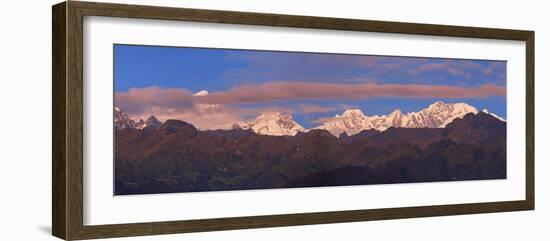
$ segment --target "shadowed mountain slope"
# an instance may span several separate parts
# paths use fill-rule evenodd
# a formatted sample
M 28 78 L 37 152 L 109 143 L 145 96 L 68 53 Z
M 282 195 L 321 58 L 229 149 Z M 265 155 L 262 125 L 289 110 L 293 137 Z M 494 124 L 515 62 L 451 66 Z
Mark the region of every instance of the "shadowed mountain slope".
M 364 130 L 354 135 L 341 134 L 338 138 L 326 130 L 311 130 L 307 132 L 299 132 L 294 136 L 281 136 L 259 135 L 249 129 L 202 131 L 183 121 L 169 120 L 158 126 L 139 129 L 126 128 L 115 130 L 115 195 L 132 194 L 257 189 L 273 188 L 354 185 L 464 180 L 477 180 L 506 178 L 506 123 L 489 114 L 479 112 L 466 114 L 463 118 L 457 118 L 443 128 L 390 128 L 382 132 L 374 130 Z

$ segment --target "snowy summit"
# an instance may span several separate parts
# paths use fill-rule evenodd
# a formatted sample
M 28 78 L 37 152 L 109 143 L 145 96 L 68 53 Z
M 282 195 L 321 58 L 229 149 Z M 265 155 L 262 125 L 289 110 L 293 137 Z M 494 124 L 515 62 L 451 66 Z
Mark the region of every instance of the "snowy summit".
M 206 96 L 210 93 L 206 90 L 201 90 L 193 94 L 193 96 Z
M 293 120 L 293 118 L 289 114 L 278 112 L 267 112 L 261 114 L 253 120 L 249 122 L 240 122 L 233 124 L 234 128 L 246 129 L 250 129 L 258 134 L 265 135 L 281 136 L 286 135 L 293 136 L 300 132 L 304 132 L 305 130 L 303 127 Z

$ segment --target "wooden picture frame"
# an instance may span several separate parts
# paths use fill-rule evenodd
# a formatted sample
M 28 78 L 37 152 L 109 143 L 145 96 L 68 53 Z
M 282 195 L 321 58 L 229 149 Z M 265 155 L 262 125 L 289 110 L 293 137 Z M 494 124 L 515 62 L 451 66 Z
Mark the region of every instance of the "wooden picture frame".
M 225 230 L 349 222 L 438 216 L 528 210 L 533 210 L 535 201 L 534 190 L 534 32 L 530 31 L 422 24 L 333 18 L 221 11 L 102 3 L 70 1 L 53 5 L 52 27 L 52 60 L 53 100 L 52 199 L 52 232 L 54 236 L 68 240 L 120 237 L 125 236 L 151 235 Z M 83 16 L 104 16 L 120 18 L 134 18 L 270 26 L 391 33 L 524 41 L 526 45 L 525 53 L 526 67 L 526 147 L 525 200 L 520 200 L 483 203 L 409 207 L 276 215 L 143 223 L 88 226 L 83 224 Z

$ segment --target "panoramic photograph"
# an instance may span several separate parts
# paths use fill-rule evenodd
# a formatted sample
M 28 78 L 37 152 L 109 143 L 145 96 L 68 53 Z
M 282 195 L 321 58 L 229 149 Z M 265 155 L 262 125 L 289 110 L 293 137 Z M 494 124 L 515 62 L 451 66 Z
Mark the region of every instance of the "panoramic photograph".
M 502 179 L 506 179 L 506 61 L 486 60 L 296 52 L 133 45 L 114 44 L 114 92 L 113 121 L 114 143 L 114 195 L 120 195 L 314 187 Z

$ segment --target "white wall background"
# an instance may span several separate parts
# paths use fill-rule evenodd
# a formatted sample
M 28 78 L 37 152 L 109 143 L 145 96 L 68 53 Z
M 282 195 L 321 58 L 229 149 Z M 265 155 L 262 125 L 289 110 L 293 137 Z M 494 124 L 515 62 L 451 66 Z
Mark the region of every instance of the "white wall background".
M 547 23 L 550 19 L 545 1 L 526 0 L 509 2 L 499 1 L 484 1 L 390 0 L 380 1 L 340 0 L 336 1 L 294 0 L 262 1 L 243 0 L 223 1 L 128 0 L 123 2 L 198 8 L 353 18 L 506 28 L 536 30 L 536 150 L 536 211 L 525 212 L 488 214 L 322 225 L 157 236 L 153 237 L 123 238 L 118 240 L 184 240 L 193 241 L 240 240 L 367 240 L 548 240 L 550 233 L 547 228 L 550 216 L 550 168 L 546 137 L 550 133 L 549 126 L 545 120 L 550 119 L 545 103 L 550 101 L 550 97 L 544 93 L 549 87 L 550 70 L 544 68 L 550 64 L 550 29 Z M 0 240 L 57 240 L 50 235 L 51 201 L 51 15 L 50 6 L 58 1 L 35 0 L 31 1 L 10 1 L 3 3 L 0 21 L 0 142 Z

